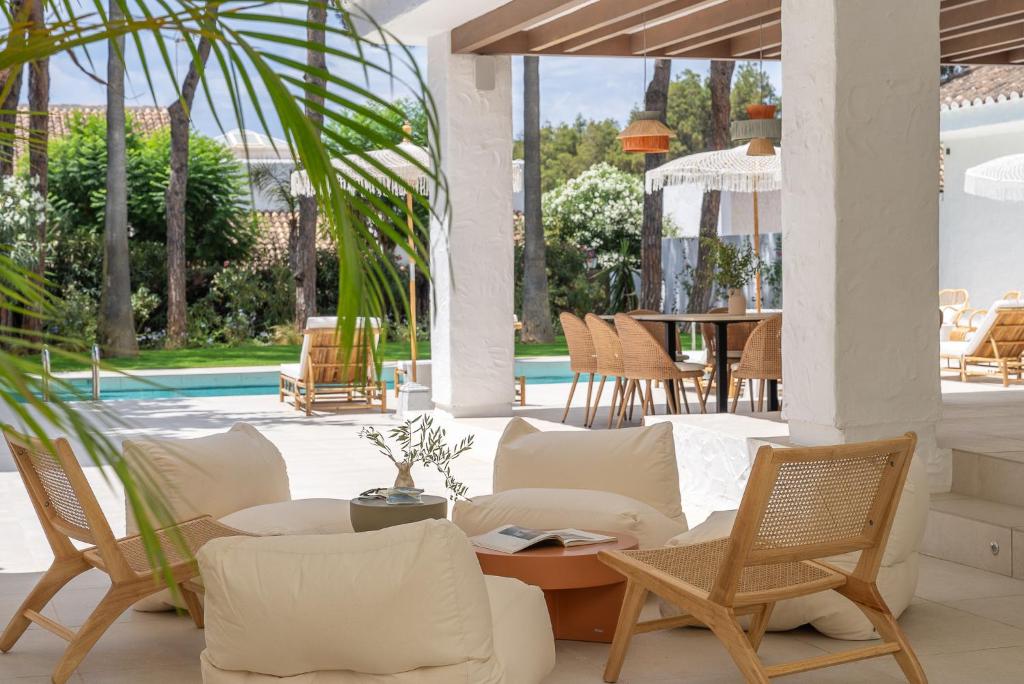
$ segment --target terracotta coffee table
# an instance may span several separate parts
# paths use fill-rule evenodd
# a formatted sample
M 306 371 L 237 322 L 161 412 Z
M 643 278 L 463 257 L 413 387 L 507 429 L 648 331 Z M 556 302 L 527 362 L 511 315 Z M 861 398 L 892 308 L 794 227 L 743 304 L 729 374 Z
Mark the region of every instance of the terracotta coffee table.
M 593 532 L 618 538 L 613 542 L 565 548 L 561 546 L 545 544 L 514 554 L 509 554 L 479 547 L 474 547 L 484 574 L 516 578 L 526 583 L 540 587 L 544 592 L 556 639 L 611 643 L 625 591 L 625 577 L 604 564 L 597 557 L 598 551 L 636 549 L 638 545 L 637 538 L 629 535 L 598 531 Z

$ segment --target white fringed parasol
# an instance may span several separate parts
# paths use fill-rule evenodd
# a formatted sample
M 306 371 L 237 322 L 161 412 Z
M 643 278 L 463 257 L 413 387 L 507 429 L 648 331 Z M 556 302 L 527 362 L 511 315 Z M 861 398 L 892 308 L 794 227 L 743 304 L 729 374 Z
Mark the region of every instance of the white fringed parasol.
M 1024 202 L 1024 154 L 1015 154 L 997 158 L 966 170 L 964 189 L 966 193 L 1001 201 L 1013 201 Z
M 666 186 L 688 184 L 697 185 L 706 191 L 713 190 L 739 192 L 765 192 L 781 190 L 781 159 L 778 147 L 774 156 L 748 156 L 746 144 L 728 150 L 705 152 L 678 158 L 646 173 L 646 192 L 655 192 Z
M 694 154 L 676 159 L 648 172 L 645 178 L 646 192 L 651 193 L 670 185 L 697 185 L 704 191 L 723 191 L 752 193 L 754 222 L 753 238 L 755 249 L 759 254 L 760 243 L 758 193 L 780 190 L 782 186 L 781 162 L 780 149 L 776 147 L 774 155 L 749 156 L 748 145 L 744 144 L 728 150 L 714 151 Z M 755 299 L 757 311 L 761 311 L 761 274 L 758 268 L 755 281 L 756 291 Z

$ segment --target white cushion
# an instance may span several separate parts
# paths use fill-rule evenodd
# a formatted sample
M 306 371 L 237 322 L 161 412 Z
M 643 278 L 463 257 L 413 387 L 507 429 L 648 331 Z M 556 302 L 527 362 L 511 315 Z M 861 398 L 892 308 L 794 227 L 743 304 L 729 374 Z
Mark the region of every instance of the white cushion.
M 607 431 L 541 431 L 519 418 L 514 418 L 507 426 L 499 442 L 494 464 L 493 491 L 528 488 L 585 489 L 617 493 L 648 504 L 668 517 L 685 523 L 681 505 L 679 482 L 671 424 Z
M 917 583 L 918 551 L 928 516 L 929 498 L 926 468 L 918 459 L 914 459 L 894 519 L 878 576 L 879 589 L 893 613 L 898 617 L 912 600 Z M 871 624 L 854 604 L 832 590 L 779 602 L 773 611 L 768 628 L 774 631 L 788 630 L 809 623 L 819 631 L 833 638 L 861 640 L 877 638 Z M 714 512 L 704 523 L 668 541 L 669 546 L 691 545 L 730 536 L 736 511 Z M 855 568 L 858 552 L 826 559 L 840 568 L 849 571 Z M 666 615 L 678 614 L 676 609 L 662 602 L 662 612 Z
M 354 532 L 349 518 L 349 501 L 340 499 L 313 498 L 287 501 L 256 506 L 232 513 L 220 519 L 225 525 L 243 531 L 263 536 L 328 534 L 350 533 Z
M 280 365 L 280 374 L 289 378 L 297 379 L 301 379 L 302 369 L 301 364 L 297 363 L 284 363 Z
M 987 311 L 986 315 L 976 327 L 976 331 L 967 341 L 966 347 L 962 353 L 967 356 L 973 356 L 984 350 L 982 346 L 987 343 L 991 329 L 999 314 L 999 309 L 1017 309 L 1024 308 L 1024 300 L 997 300 Z
M 492 495 L 475 497 L 470 501 L 457 501 L 452 510 L 452 521 L 470 536 L 483 534 L 507 523 L 543 529 L 554 529 L 568 527 L 628 534 L 637 537 L 641 548 L 651 548 L 661 546 L 672 537 L 686 531 L 685 522 L 668 517 L 643 502 L 616 493 L 588 490 L 566 489 L 525 488 L 508 490 Z
M 123 442 L 124 457 L 130 465 L 149 478 L 160 490 L 175 521 L 182 521 L 205 515 L 219 518 L 247 507 L 290 500 L 289 482 L 286 465 L 278 449 L 253 426 L 238 422 L 227 432 L 191 439 L 130 439 Z M 132 510 L 126 505 L 127 533 L 134 534 L 137 528 Z
M 536 684 L 543 681 L 555 666 L 555 647 L 550 618 L 543 592 L 537 587 L 526 584 L 516 579 L 494 576 L 485 576 L 492 621 L 494 651 L 503 671 L 503 682 L 510 684 Z
M 945 340 L 940 342 L 940 355 L 945 358 L 952 358 L 957 359 L 962 358 L 968 348 L 970 343 L 968 341 L 954 340 Z
M 277 677 L 291 677 L 312 672 L 342 670 L 378 675 L 396 674 L 419 668 L 455 668 L 450 681 L 501 682 L 500 667 L 493 650 L 490 604 L 487 589 L 472 547 L 459 529 L 447 521 L 430 520 L 361 534 L 216 539 L 204 546 L 197 557 L 206 588 L 206 662 L 216 669 L 250 672 Z

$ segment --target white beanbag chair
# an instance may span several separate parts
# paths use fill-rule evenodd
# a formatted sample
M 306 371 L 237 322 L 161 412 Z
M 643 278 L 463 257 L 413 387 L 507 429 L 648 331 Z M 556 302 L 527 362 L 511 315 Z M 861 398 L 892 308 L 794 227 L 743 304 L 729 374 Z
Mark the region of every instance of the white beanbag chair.
M 648 427 L 630 428 L 612 431 L 541 431 L 517 417 L 509 423 L 499 442 L 494 464 L 493 491 L 497 493 L 512 489 L 532 488 L 593 490 L 618 494 L 647 504 L 667 517 L 686 525 L 681 504 L 678 472 L 671 424 L 665 423 Z
M 643 502 L 616 493 L 588 490 L 532 488 L 514 489 L 455 503 L 451 520 L 469 536 L 483 534 L 505 524 L 514 524 L 543 529 L 554 529 L 566 527 L 629 534 L 638 538 L 640 548 L 652 548 L 662 546 L 672 537 L 686 531 L 686 525 L 677 519 L 670 518 Z
M 554 644 L 543 592 L 516 580 L 483 577 L 473 549 L 463 534 L 448 521 L 432 520 L 360 534 L 216 539 L 199 551 L 200 568 L 206 584 L 206 647 L 201 656 L 204 684 L 233 684 L 281 681 L 324 684 L 379 684 L 386 682 L 512 684 L 539 684 L 554 666 Z
M 918 550 L 923 536 L 929 508 L 928 482 L 925 468 L 918 459 L 914 458 L 894 520 L 877 579 L 879 590 L 894 615 L 898 618 L 910 603 L 915 592 L 918 576 Z M 786 631 L 808 623 L 829 637 L 847 640 L 865 640 L 878 638 L 873 626 L 855 605 L 834 591 L 828 591 L 779 602 L 773 610 L 767 629 L 774 631 Z M 668 541 L 669 546 L 690 545 L 730 536 L 736 511 L 714 512 L 704 523 Z M 830 563 L 846 571 L 854 570 L 859 552 L 825 559 Z M 664 616 L 679 614 L 674 606 L 663 601 L 660 607 Z

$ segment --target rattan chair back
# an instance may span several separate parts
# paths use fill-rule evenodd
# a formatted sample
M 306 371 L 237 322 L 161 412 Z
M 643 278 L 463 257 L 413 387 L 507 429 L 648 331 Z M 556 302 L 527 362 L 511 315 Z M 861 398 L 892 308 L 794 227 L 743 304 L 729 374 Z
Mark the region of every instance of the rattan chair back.
M 967 289 L 941 289 L 939 292 L 939 306 L 960 309 L 966 308 L 969 301 L 969 295 Z
M 559 317 L 566 340 L 570 358 L 570 366 L 573 373 L 597 373 L 597 359 L 595 347 L 591 332 L 586 323 L 577 316 L 569 312 L 562 312 Z
M 728 335 L 728 347 L 730 352 L 742 352 L 747 340 L 758 323 L 743 322 L 730 324 Z M 701 333 L 705 347 L 709 351 L 707 356 L 709 363 L 715 358 L 717 341 L 715 324 L 709 323 L 701 323 Z M 717 313 L 728 313 L 728 307 L 715 307 L 706 312 L 710 314 Z
M 733 376 L 737 378 L 750 379 L 771 379 L 778 380 L 782 378 L 782 317 L 780 313 L 760 321 L 748 338 L 738 365 L 733 371 Z
M 614 316 L 615 327 L 622 347 L 624 377 L 631 379 L 646 380 L 661 380 L 678 376 L 678 369 L 660 342 L 647 327 L 629 315 L 620 313 Z
M 733 526 L 730 545 L 715 581 L 710 598 L 729 606 L 745 574 L 771 573 L 770 565 L 819 559 L 855 551 L 862 551 L 852 577 L 874 583 L 916 444 L 916 435 L 909 433 L 898 439 L 822 447 L 778 448 L 766 444 L 759 449 Z
M 650 332 L 652 336 L 656 339 L 663 349 L 668 349 L 668 342 L 669 326 L 655 321 L 639 321 L 637 322 Z M 626 313 L 630 316 L 645 315 L 658 315 L 662 312 L 648 309 L 636 309 Z
M 585 322 L 590 332 L 596 354 L 596 373 L 611 377 L 622 377 L 624 372 L 622 345 L 614 327 L 593 313 L 588 313 L 585 318 Z

